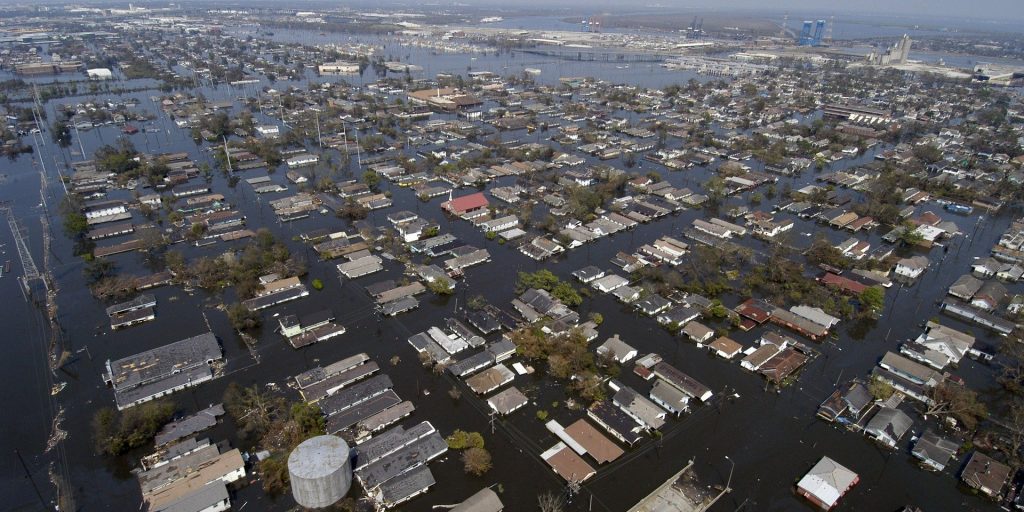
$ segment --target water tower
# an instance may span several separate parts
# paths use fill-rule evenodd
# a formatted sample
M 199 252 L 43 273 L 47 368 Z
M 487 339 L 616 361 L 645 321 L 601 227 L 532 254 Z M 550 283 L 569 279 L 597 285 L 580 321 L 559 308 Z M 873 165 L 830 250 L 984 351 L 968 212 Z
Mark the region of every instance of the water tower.
M 352 471 L 349 448 L 346 442 L 339 437 L 331 435 L 323 435 L 311 438 L 298 445 L 290 454 L 287 461 L 293 497 L 299 505 L 309 508 L 322 508 L 332 505 L 344 497 L 350 489 L 352 477 Z

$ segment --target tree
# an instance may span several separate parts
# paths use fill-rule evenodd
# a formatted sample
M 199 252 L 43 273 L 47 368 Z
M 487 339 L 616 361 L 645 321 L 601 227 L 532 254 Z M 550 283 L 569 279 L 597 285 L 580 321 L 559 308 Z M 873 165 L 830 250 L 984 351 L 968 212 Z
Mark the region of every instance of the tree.
M 471 448 L 483 448 L 485 444 L 483 437 L 479 432 L 468 432 L 457 429 L 450 435 L 446 439 L 449 448 L 455 450 L 463 450 Z
M 260 477 L 263 481 L 263 488 L 264 492 L 271 496 L 278 496 L 287 492 L 290 488 L 290 479 L 286 460 L 287 454 L 279 453 L 260 461 L 258 470 Z
M 150 442 L 161 427 L 171 419 L 176 409 L 174 402 L 164 400 L 156 400 L 137 405 L 119 412 L 109 407 L 100 408 L 93 416 L 92 425 L 95 445 L 97 452 L 110 455 L 119 455 Z
M 70 126 L 66 121 L 58 120 L 53 123 L 51 127 L 51 136 L 53 141 L 62 147 L 68 147 L 71 142 L 71 133 Z
M 868 385 L 868 390 L 876 400 L 885 400 L 892 396 L 895 391 L 891 384 L 881 378 L 873 377 Z
M 381 179 L 379 174 L 371 170 L 367 170 L 363 175 L 363 181 L 369 188 L 374 189 L 379 185 Z
M 1021 462 L 1021 449 L 1024 444 L 1024 401 L 1019 399 L 1015 399 L 1010 402 L 1008 413 L 1005 419 L 1005 425 L 1009 433 L 1009 448 L 1008 450 L 1011 461 L 1014 465 L 1019 466 Z
M 261 319 L 259 315 L 241 303 L 235 303 L 228 307 L 227 313 L 233 327 L 237 330 L 250 330 L 259 327 L 261 323 Z
M 428 283 L 427 288 L 432 292 L 438 295 L 450 295 L 454 293 L 454 289 L 450 281 L 443 277 L 439 277 Z
M 226 412 L 235 420 L 240 437 L 249 440 L 259 440 L 270 427 L 271 423 L 280 417 L 280 411 L 284 404 L 282 399 L 264 392 L 257 386 L 244 387 L 233 381 L 228 386 L 222 398 Z
M 865 310 L 875 312 L 881 309 L 884 305 L 885 296 L 884 295 L 884 290 L 879 286 L 871 286 L 863 290 L 859 296 L 860 303 Z
M 538 504 L 538 508 L 540 512 L 563 512 L 565 509 L 565 503 L 563 498 L 559 495 L 549 492 L 537 496 Z
M 466 473 L 476 476 L 481 476 L 487 472 L 492 468 L 492 459 L 490 453 L 485 449 L 481 447 L 473 447 L 464 451 L 461 457 L 464 467 Z
M 944 382 L 933 387 L 928 393 L 933 403 L 927 407 L 924 415 L 951 416 L 961 422 L 967 430 L 974 430 L 979 420 L 987 417 L 987 410 L 984 403 L 980 402 L 976 392 L 964 386 L 947 382 Z

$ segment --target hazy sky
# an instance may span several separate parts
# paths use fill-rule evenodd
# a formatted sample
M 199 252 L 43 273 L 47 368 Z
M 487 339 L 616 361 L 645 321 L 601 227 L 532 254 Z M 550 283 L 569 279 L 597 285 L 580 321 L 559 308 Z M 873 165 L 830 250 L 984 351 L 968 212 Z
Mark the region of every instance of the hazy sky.
M 617 10 L 648 10 L 655 6 L 682 9 L 693 8 L 719 11 L 740 10 L 775 11 L 786 11 L 824 15 L 848 13 L 869 14 L 884 16 L 888 14 L 917 15 L 924 17 L 969 17 L 975 19 L 1005 20 L 1010 19 L 1024 19 L 1024 0 L 634 0 L 630 1 L 602 0 L 520 0 L 510 3 L 505 0 L 456 0 L 458 4 L 506 6 L 520 5 L 557 7 L 576 6 Z M 444 5 L 446 1 L 442 0 L 437 4 Z

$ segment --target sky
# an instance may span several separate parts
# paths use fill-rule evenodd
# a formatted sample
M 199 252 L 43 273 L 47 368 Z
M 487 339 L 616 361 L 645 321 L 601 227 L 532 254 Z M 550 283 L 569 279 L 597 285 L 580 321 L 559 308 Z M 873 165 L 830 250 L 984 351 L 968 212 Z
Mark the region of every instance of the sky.
M 818 13 L 822 16 L 836 14 L 865 14 L 884 16 L 889 13 L 903 15 L 919 15 L 923 17 L 969 17 L 975 19 L 1005 20 L 1010 19 L 1024 19 L 1024 0 L 634 0 L 625 2 L 620 0 L 518 0 L 511 5 L 505 0 L 461 0 L 457 2 L 471 5 L 520 6 L 547 6 L 553 8 L 571 6 L 612 8 L 616 10 L 647 10 L 657 5 L 676 9 L 703 9 L 719 11 L 739 10 L 769 12 Z M 441 5 L 447 3 L 443 1 L 436 2 Z

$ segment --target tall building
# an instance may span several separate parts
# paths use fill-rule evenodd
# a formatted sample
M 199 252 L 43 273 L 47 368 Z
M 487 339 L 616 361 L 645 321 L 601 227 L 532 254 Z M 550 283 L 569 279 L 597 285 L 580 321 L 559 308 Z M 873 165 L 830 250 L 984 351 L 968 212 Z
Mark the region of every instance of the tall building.
M 808 20 L 803 22 L 802 28 L 798 42 L 799 45 L 804 46 L 810 45 L 811 41 L 811 31 L 813 22 Z
M 798 42 L 799 46 L 821 46 L 826 24 L 824 19 L 820 19 L 816 21 L 804 20 Z

